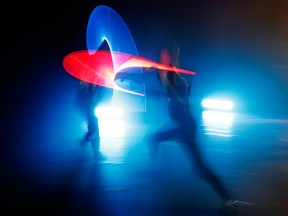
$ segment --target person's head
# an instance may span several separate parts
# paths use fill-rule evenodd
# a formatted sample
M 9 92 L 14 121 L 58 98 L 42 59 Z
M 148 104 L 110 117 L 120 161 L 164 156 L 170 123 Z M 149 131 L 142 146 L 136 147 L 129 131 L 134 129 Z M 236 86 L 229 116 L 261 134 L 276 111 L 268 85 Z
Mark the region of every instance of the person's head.
M 170 65 L 171 65 L 172 61 L 172 59 L 171 52 L 167 49 L 165 48 L 161 50 L 160 55 L 160 60 L 159 60 L 161 64 Z

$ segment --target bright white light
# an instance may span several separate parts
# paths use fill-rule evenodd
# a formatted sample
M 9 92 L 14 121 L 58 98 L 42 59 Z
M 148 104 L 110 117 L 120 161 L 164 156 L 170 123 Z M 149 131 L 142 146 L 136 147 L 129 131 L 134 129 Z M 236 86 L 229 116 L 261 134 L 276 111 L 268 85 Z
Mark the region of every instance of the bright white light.
M 99 129 L 100 137 L 123 137 L 125 132 L 125 124 L 123 120 L 113 119 L 99 119 Z
M 123 111 L 122 109 L 110 106 L 97 106 L 95 109 L 95 114 L 99 119 L 102 118 L 108 118 L 112 119 L 117 118 L 121 118 L 123 115 Z
M 234 118 L 233 113 L 224 112 L 218 111 L 203 111 L 202 113 L 202 117 L 205 123 L 206 122 L 210 123 L 214 122 L 215 123 L 229 125 L 233 123 Z
M 214 109 L 225 110 L 229 110 L 233 109 L 234 105 L 233 102 L 225 100 L 215 99 L 204 99 L 201 104 L 202 104 L 203 107 L 209 109 Z
M 233 125 L 234 117 L 233 113 L 221 111 L 215 111 L 207 110 L 202 112 L 202 116 L 204 129 L 206 134 L 220 136 L 228 137 L 232 136 L 232 130 L 231 130 Z

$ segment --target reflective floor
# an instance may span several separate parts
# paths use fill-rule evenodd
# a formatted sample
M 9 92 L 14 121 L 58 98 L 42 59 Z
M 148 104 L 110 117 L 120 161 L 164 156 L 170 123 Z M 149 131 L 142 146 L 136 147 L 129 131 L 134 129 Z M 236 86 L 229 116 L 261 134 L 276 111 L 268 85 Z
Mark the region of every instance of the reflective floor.
M 36 215 L 88 215 L 121 216 L 206 216 L 222 215 L 219 211 L 220 200 L 209 185 L 203 180 L 198 178 L 191 168 L 178 143 L 168 142 L 161 145 L 157 171 L 152 172 L 149 165 L 148 150 L 145 141 L 145 135 L 154 130 L 156 126 L 149 123 L 125 121 L 101 122 L 101 150 L 103 158 L 99 159 L 94 156 L 91 146 L 80 145 L 85 129 L 76 124 L 68 127 L 60 126 L 56 129 L 38 128 L 33 131 L 23 131 L 21 136 L 13 137 L 5 143 L 17 146 L 17 151 L 10 147 L 7 153 L 6 167 L 2 187 L 6 215 L 11 215 L 20 210 L 21 214 Z M 288 215 L 288 118 L 265 118 L 240 114 L 221 116 L 221 124 L 215 119 L 211 113 L 206 113 L 200 123 L 198 141 L 206 161 L 227 187 L 238 199 L 253 203 L 252 207 L 239 209 L 239 215 L 282 216 Z M 71 132 L 78 127 L 80 132 L 76 133 Z M 116 125 L 116 129 L 111 128 Z

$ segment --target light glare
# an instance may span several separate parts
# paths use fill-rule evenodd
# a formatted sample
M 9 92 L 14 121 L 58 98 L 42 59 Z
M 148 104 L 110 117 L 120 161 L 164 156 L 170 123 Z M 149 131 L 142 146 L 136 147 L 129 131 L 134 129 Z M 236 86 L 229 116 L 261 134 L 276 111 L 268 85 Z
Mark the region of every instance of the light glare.
M 204 99 L 201 104 L 202 104 L 203 107 L 209 109 L 213 109 L 228 110 L 232 110 L 234 106 L 233 102 L 225 100 L 213 99 Z
M 123 110 L 119 108 L 108 106 L 99 106 L 95 108 L 95 113 L 96 117 L 101 118 L 121 118 L 123 115 Z
M 232 124 L 232 123 L 234 119 L 233 114 L 231 113 L 216 111 L 205 111 L 203 112 L 202 113 L 202 117 L 205 122 L 212 122 L 230 124 L 228 125 Z

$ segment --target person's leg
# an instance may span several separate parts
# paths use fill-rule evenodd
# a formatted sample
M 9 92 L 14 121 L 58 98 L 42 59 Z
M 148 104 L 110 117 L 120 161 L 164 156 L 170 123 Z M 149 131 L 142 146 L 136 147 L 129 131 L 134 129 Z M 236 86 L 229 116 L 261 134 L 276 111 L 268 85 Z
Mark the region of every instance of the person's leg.
M 167 141 L 172 140 L 176 138 L 178 134 L 178 129 L 176 128 L 168 127 L 166 126 L 161 128 L 148 137 L 147 142 L 149 153 L 151 165 L 151 169 L 156 171 L 156 167 L 158 164 L 157 159 L 158 161 L 159 145 L 161 143 Z
M 189 159 L 195 166 L 200 177 L 204 178 L 212 187 L 219 196 L 222 201 L 222 202 L 226 202 L 228 200 L 232 199 L 232 197 L 224 187 L 222 183 L 219 179 L 205 163 L 202 157 L 195 141 L 190 139 L 189 142 L 185 142 L 184 144 L 185 150 L 189 158 Z
M 89 142 L 93 140 L 98 137 L 99 137 L 99 130 L 98 119 L 95 115 L 94 113 L 94 109 L 89 108 L 87 112 L 87 128 L 88 130 L 86 136 L 86 141 Z
M 220 180 L 215 174 L 204 162 L 202 157 L 201 156 L 196 144 L 194 144 L 193 153 L 193 154 L 195 158 L 196 165 L 199 170 L 200 174 L 203 178 L 207 180 L 207 181 L 218 195 L 220 198 L 222 202 L 221 206 L 225 211 L 232 212 L 236 211 L 239 206 L 242 206 L 247 207 L 251 206 L 251 203 L 238 200 L 231 194 Z
M 191 163 L 191 165 L 195 165 L 197 170 L 200 177 L 205 179 L 211 186 L 222 201 L 220 210 L 223 211 L 228 214 L 233 213 L 241 206 L 244 207 L 250 207 L 252 204 L 248 202 L 241 201 L 234 198 L 230 192 L 225 188 L 223 184 L 220 180 L 205 163 L 203 157 L 202 157 L 194 138 L 193 137 L 191 138 L 186 140 L 183 144 L 185 151 Z
M 222 183 L 219 179 L 206 164 L 198 146 L 196 142 L 196 123 L 194 119 L 191 119 L 188 124 L 188 121 L 186 121 L 180 126 L 182 127 L 181 134 L 183 138 L 183 146 L 188 158 L 192 165 L 196 167 L 198 174 L 208 182 L 219 196 L 223 202 L 224 202 L 233 198 L 232 197 L 224 187 Z
M 91 145 L 91 146 L 96 157 L 100 159 L 100 158 L 104 158 L 103 157 L 100 152 L 100 136 L 99 125 L 98 118 L 94 116 L 93 117 L 93 118 L 91 117 L 88 130 L 88 140 L 90 141 Z
M 156 156 L 158 154 L 159 148 L 159 144 L 162 142 L 168 141 L 172 139 L 175 135 L 175 131 L 174 133 L 175 128 L 173 128 L 169 125 L 164 125 L 166 126 L 163 126 L 148 136 L 147 137 L 146 139 L 149 150 L 150 155 Z

